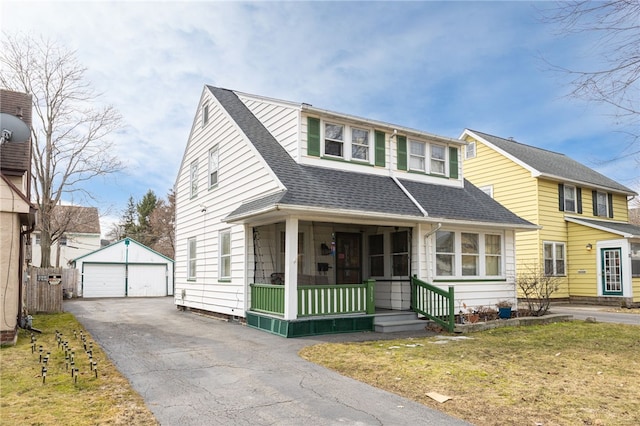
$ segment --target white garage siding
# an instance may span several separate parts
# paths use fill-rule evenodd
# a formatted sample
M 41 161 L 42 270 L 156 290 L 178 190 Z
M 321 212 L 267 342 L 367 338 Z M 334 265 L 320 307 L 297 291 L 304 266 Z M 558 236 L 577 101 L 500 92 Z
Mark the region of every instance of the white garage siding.
M 119 264 L 99 264 L 83 263 L 84 267 L 82 273 L 82 281 L 83 297 L 87 298 L 108 297 L 124 297 L 126 293 L 125 280 L 126 276 L 125 271 L 125 265 Z
M 130 264 L 128 267 L 128 296 L 133 297 L 167 296 L 167 269 L 166 265 L 142 265 Z

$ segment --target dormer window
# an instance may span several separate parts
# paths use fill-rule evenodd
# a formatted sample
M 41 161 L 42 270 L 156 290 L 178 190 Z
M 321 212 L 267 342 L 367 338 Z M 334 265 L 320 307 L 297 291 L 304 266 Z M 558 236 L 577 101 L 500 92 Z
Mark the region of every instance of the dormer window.
M 415 170 L 419 171 L 426 172 L 426 163 L 425 159 L 426 151 L 426 144 L 423 142 L 413 141 L 409 140 L 410 146 L 409 166 L 411 170 Z
M 328 155 L 340 157 L 344 157 L 344 126 L 330 123 L 325 123 L 325 155 Z
M 352 128 L 352 158 L 356 160 L 369 161 L 369 132 L 366 130 L 356 128 Z
M 446 150 L 444 146 L 438 145 L 431 145 L 431 161 L 430 165 L 431 169 L 430 172 L 434 174 L 443 175 L 445 174 L 445 168 Z

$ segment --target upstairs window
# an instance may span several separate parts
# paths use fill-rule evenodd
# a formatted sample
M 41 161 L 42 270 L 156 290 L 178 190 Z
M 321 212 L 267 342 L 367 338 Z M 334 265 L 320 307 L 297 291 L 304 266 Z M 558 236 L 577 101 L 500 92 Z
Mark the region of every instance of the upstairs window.
M 344 157 L 344 126 L 335 124 L 325 123 L 325 155 L 329 155 L 339 157 Z
M 575 187 L 566 185 L 564 187 L 564 211 L 569 212 L 576 212 L 576 202 Z
M 471 159 L 476 157 L 476 143 L 474 140 L 473 142 L 469 142 L 466 146 L 465 153 L 465 159 Z
M 218 146 L 214 146 L 216 147 L 211 148 L 209 152 L 209 186 L 210 188 L 218 184 Z
M 198 188 L 198 165 L 196 160 L 195 162 L 191 163 L 190 170 L 190 194 L 191 198 L 195 198 L 197 196 Z
M 356 128 L 352 128 L 352 158 L 356 160 L 369 161 L 369 133 L 368 131 Z
M 560 183 L 558 186 L 559 210 L 562 211 L 582 214 L 582 192 L 580 187 L 576 187 L 572 185 L 568 185 Z
M 202 113 L 202 123 L 203 127 L 208 123 L 209 119 L 209 105 L 205 103 L 203 106 Z
M 415 170 L 419 171 L 426 172 L 426 144 L 423 142 L 414 141 L 410 141 L 409 166 L 410 170 Z
M 607 217 L 608 213 L 607 202 L 607 194 L 603 192 L 596 192 L 596 196 L 595 207 L 596 205 L 595 215 L 598 216 Z
M 431 153 L 430 172 L 434 174 L 443 175 L 445 174 L 446 147 L 439 145 L 431 145 Z

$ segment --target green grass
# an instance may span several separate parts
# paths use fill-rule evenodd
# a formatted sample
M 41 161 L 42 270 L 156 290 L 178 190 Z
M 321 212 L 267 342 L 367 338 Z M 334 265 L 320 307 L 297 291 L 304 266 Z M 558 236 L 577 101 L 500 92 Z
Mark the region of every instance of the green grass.
M 99 347 L 71 314 L 36 315 L 33 326 L 43 333 L 33 333 L 37 350 L 33 352 L 30 332 L 20 330 L 17 345 L 0 348 L 0 425 L 96 425 L 100 424 L 119 425 L 158 425 L 157 421 L 145 405 L 143 400 L 131 387 L 129 383 L 117 370 Z M 62 345 L 58 345 L 56 330 L 62 333 L 62 341 L 68 341 L 70 349 L 74 349 L 78 378 L 72 378 Z M 50 351 L 46 377 L 43 384 L 39 345 L 43 346 L 43 355 Z M 85 342 L 88 350 L 89 344 L 93 342 L 93 360 L 97 362 L 98 377 L 89 365 L 89 357 L 84 349 Z M 84 343 L 80 336 L 80 331 L 86 336 Z
M 479 425 L 503 425 L 507 424 L 530 425 L 640 425 L 640 327 L 600 323 L 566 322 L 540 326 L 501 328 L 469 335 L 470 339 L 450 341 L 439 345 L 435 337 L 345 344 L 322 344 L 304 348 L 300 353 L 302 357 L 359 380 L 403 396 Z M 430 391 L 450 396 L 451 400 L 441 404 L 426 396 Z

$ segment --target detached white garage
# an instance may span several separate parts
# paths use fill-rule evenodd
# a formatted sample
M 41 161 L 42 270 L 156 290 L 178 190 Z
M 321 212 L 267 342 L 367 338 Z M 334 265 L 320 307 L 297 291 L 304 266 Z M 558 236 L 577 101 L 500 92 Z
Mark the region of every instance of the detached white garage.
M 81 283 L 79 287 L 80 292 L 79 296 L 87 298 L 108 297 L 153 297 L 173 295 L 174 261 L 129 238 L 127 238 L 73 260 L 75 266 L 80 272 Z

